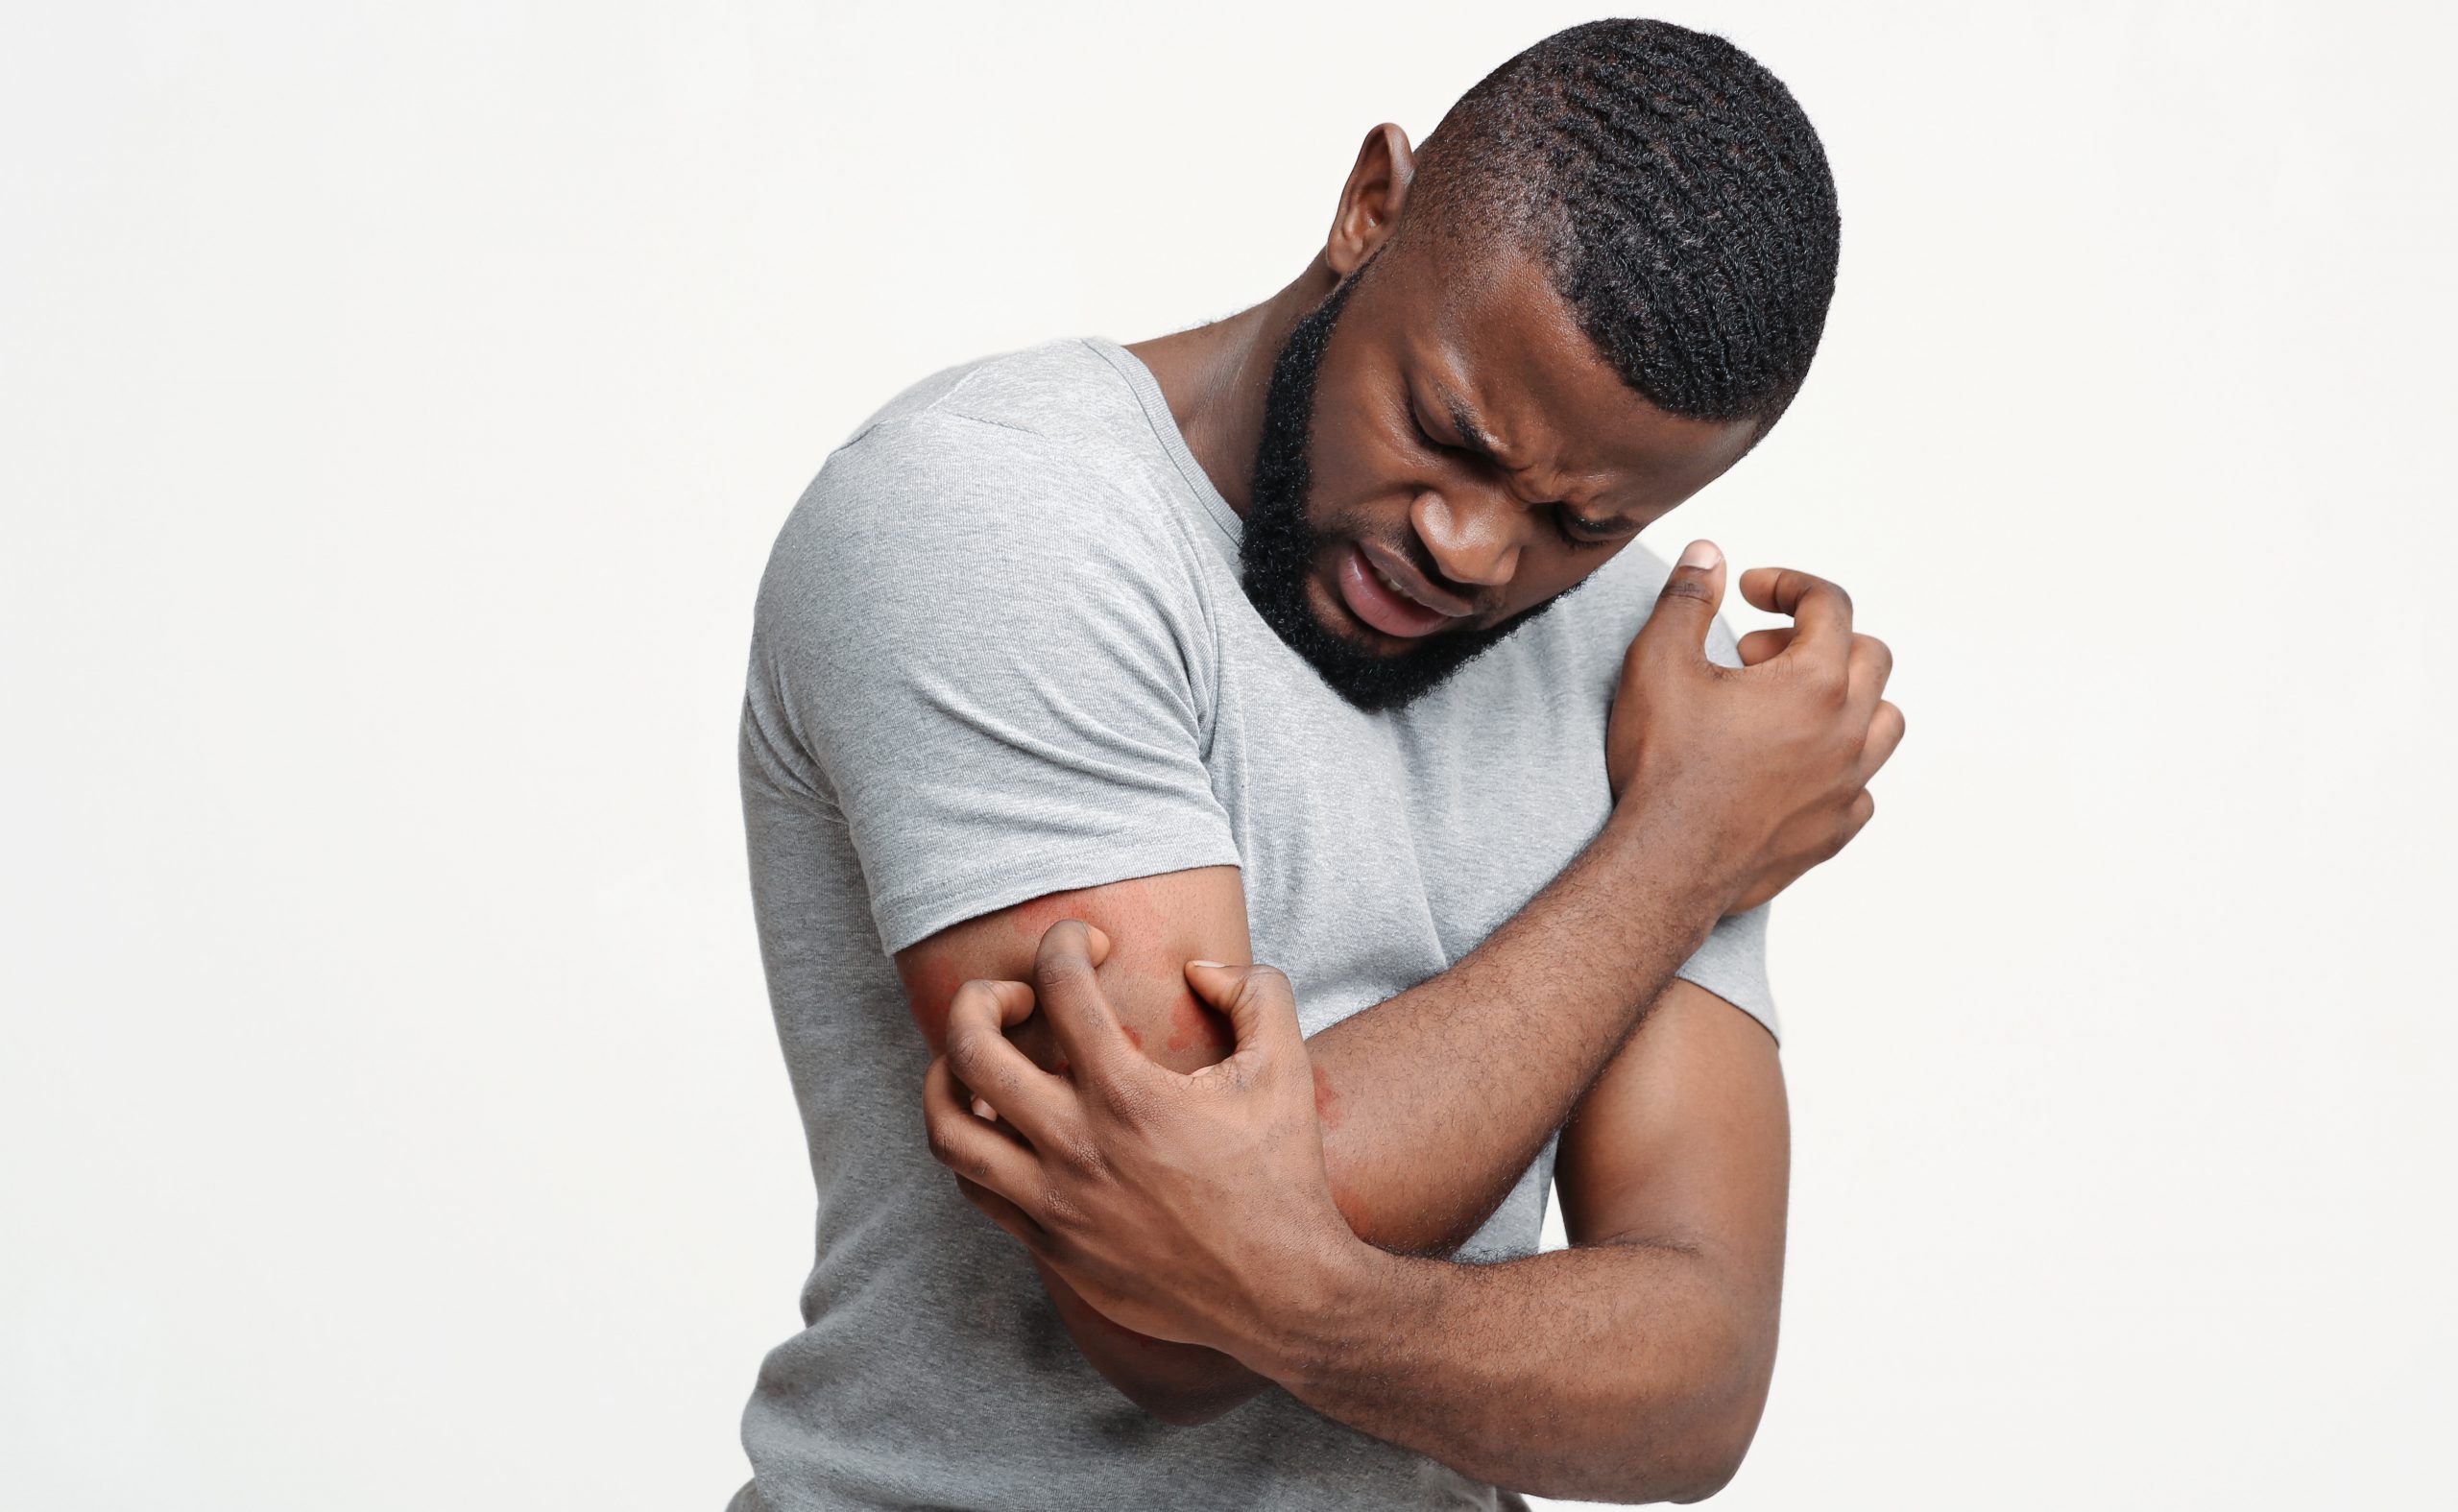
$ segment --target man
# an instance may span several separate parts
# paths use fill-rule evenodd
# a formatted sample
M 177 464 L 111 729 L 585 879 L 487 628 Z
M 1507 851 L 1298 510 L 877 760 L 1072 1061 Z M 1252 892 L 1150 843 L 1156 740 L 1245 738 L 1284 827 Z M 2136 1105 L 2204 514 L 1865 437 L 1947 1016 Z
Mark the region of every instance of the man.
M 1271 300 L 1220 323 L 1140 344 L 1061 340 L 940 372 L 904 391 L 831 456 L 781 534 L 760 594 L 741 735 L 744 795 L 760 942 L 821 1200 L 802 1332 L 768 1356 L 743 1422 L 755 1476 L 735 1507 L 1496 1507 L 1526 1492 L 1631 1500 L 1705 1496 L 1729 1476 L 1753 1431 L 1772 1367 L 1788 1143 L 1763 954 L 1765 902 L 1867 822 L 1868 780 L 1901 736 L 1882 644 L 1854 633 L 1842 590 L 1796 571 L 1744 573 L 1741 592 L 1795 623 L 1736 643 L 1714 616 L 1726 571 L 1704 541 L 1670 569 L 1630 539 L 1737 462 L 1792 401 L 1817 344 L 1833 281 L 1837 220 L 1823 154 L 1789 92 L 1729 43 L 1658 23 L 1605 21 L 1548 37 L 1480 83 L 1415 154 L 1393 125 L 1368 135 L 1313 265 Z M 1535 1258 L 1544 1200 L 1558 1180 L 1572 1250 Z

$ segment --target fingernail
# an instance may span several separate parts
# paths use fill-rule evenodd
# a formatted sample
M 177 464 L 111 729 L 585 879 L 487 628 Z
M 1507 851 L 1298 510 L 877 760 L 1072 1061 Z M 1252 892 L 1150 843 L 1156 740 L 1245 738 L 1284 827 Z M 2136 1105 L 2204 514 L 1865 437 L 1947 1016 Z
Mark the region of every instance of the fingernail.
M 997 1116 L 995 1110 L 983 1099 L 977 1096 L 973 1099 L 972 1110 L 976 1116 L 991 1121 L 996 1121 Z
M 1226 969 L 1225 963 L 1208 960 L 1190 960 L 1187 964 L 1193 967 L 1201 967 L 1217 969 Z
M 1723 560 L 1720 550 L 1710 540 L 1700 540 L 1692 542 L 1686 547 L 1678 562 L 1678 566 L 1701 569 L 1711 569 Z

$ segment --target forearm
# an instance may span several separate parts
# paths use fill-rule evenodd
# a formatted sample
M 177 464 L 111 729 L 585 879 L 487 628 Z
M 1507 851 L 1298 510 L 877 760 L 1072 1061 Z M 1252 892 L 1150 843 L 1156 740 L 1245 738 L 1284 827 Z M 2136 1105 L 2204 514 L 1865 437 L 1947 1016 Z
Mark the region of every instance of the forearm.
M 1137 1405 L 1160 1420 L 1182 1427 L 1206 1423 L 1248 1400 L 1270 1382 L 1230 1356 L 1211 1348 L 1155 1338 L 1115 1323 L 1083 1300 L 1047 1261 L 1035 1257 L 1035 1268 L 1061 1321 L 1088 1363 Z
M 1316 1284 L 1317 1304 L 1291 1313 L 1283 1332 L 1241 1351 L 1248 1364 L 1324 1415 L 1496 1484 L 1537 1496 L 1619 1501 L 1697 1500 L 1718 1491 L 1739 1465 L 1759 1418 L 1772 1364 L 1773 1321 L 1746 1315 L 1752 1305 L 1702 1253 L 1677 1245 L 1610 1243 L 1484 1265 L 1394 1255 L 1355 1243 Z
M 1608 828 L 1527 906 L 1451 970 L 1309 1039 L 1329 1182 L 1342 1214 L 1360 1238 L 1397 1252 L 1449 1253 L 1492 1212 L 1636 1022 L 1714 924 L 1715 909 L 1691 883 L 1682 851 L 1626 818 Z M 1110 1325 L 1056 1283 L 1049 1289 L 1087 1360 L 1145 1408 L 1174 1423 L 1204 1422 L 1260 1391 L 1264 1379 L 1220 1352 L 1155 1341 Z
M 1548 887 L 1457 965 L 1410 990 L 1310 1037 L 1326 1163 L 1336 1202 L 1359 1236 L 1389 1250 L 1447 1254 L 1488 1217 L 1678 969 L 1713 929 L 1722 901 L 1700 885 L 1699 865 L 1673 826 L 1619 810 L 1603 830 Z

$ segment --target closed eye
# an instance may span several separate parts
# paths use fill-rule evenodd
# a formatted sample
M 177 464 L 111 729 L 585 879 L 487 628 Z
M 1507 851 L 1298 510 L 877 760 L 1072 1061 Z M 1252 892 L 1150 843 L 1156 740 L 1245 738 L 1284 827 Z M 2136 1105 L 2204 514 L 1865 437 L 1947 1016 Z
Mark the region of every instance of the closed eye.
M 1597 550 L 1612 544 L 1628 533 L 1620 521 L 1602 522 L 1583 519 L 1567 504 L 1550 506 L 1557 535 L 1575 550 Z M 1405 404 L 1411 428 L 1420 444 L 1430 451 L 1463 459 L 1473 464 L 1492 468 L 1491 459 L 1464 446 L 1448 444 L 1435 439 L 1425 427 L 1413 402 Z
M 1482 460 L 1466 448 L 1443 443 L 1436 440 L 1427 431 L 1418 415 L 1415 407 L 1411 402 L 1407 408 L 1411 427 L 1421 444 L 1435 452 L 1461 457 L 1473 461 Z
M 1567 506 L 1556 506 L 1554 513 L 1557 533 L 1576 550 L 1599 549 L 1613 543 L 1626 533 L 1618 523 L 1589 521 L 1578 516 Z

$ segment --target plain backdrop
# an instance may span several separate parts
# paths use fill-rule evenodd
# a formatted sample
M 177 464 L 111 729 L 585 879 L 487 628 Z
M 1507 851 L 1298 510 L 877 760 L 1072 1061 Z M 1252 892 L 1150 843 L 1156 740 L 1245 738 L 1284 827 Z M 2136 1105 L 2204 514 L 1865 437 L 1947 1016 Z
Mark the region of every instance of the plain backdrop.
M 1366 131 L 1390 119 L 1420 140 L 1458 93 L 1523 45 L 1596 12 L 1564 5 L 336 4 L 11 6 L 0 38 L 0 1503 L 52 1509 L 710 1508 L 744 1476 L 735 1425 L 760 1355 L 794 1330 L 813 1199 L 752 935 L 733 758 L 753 589 L 775 530 L 826 452 L 893 391 L 945 365 L 1066 334 L 1137 340 L 1244 308 L 1302 271 Z M 1771 945 L 1797 1123 L 1794 1222 L 1781 1364 L 1732 1508 L 2413 1507 L 2448 1494 L 2453 1356 L 2450 915 L 2452 230 L 2443 24 L 2423 6 L 1691 4 L 1662 13 L 1733 36 L 1790 83 L 1825 136 L 1844 207 L 1842 280 L 1813 378 L 1770 442 L 1651 537 L 1836 576 L 1896 652 L 1910 732 L 1862 840 L 1776 903 Z

